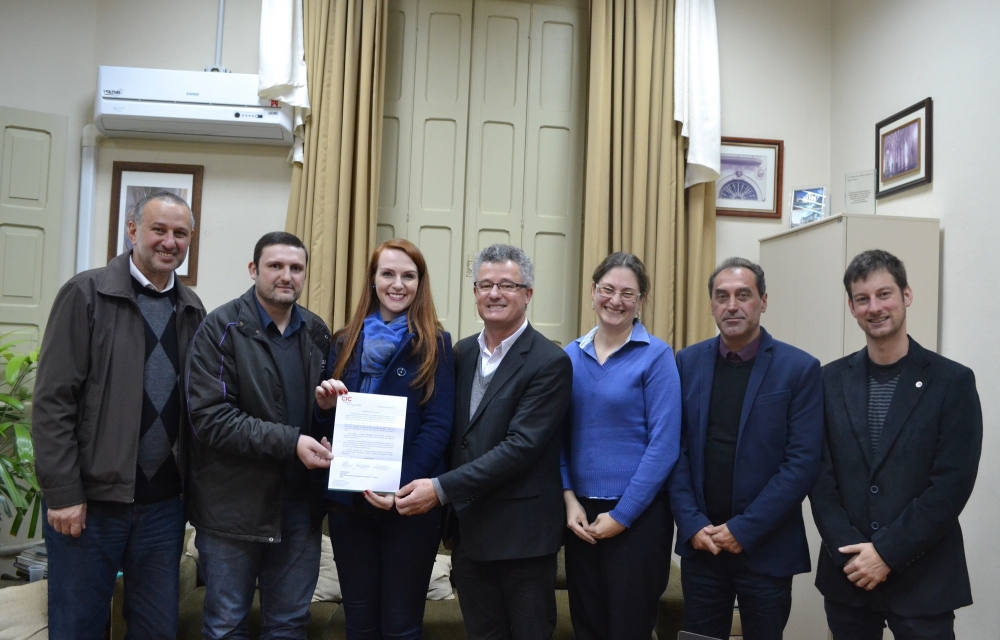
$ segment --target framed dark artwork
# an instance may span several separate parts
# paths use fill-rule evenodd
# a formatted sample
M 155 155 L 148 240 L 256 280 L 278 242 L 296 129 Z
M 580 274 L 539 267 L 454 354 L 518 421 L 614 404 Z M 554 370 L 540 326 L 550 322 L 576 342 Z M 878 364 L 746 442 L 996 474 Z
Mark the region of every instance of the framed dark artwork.
M 716 184 L 716 203 L 717 215 L 781 219 L 783 159 L 783 141 L 762 139 L 723 137 L 721 148 L 721 172 Z
M 895 194 L 917 186 L 932 183 L 932 99 L 928 98 L 881 121 L 876 124 L 876 199 Z
M 187 202 L 194 217 L 195 225 L 191 235 L 187 257 L 175 273 L 184 285 L 193 286 L 197 284 L 199 237 L 201 224 L 200 211 L 204 166 L 192 165 L 128 162 L 115 161 L 113 167 L 108 244 L 108 261 L 120 254 L 132 250 L 132 244 L 128 238 L 126 218 L 127 213 L 141 198 L 159 191 L 167 191 L 179 196 Z

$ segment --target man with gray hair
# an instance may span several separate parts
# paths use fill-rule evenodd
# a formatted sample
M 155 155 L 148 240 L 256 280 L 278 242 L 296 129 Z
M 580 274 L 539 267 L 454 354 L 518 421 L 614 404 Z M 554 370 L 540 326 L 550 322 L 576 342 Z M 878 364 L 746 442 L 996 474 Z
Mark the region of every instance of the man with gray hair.
M 801 505 L 818 473 L 823 435 L 823 388 L 819 362 L 808 353 L 773 338 L 759 323 L 768 303 L 763 268 L 743 258 L 730 258 L 719 265 L 708 281 L 712 313 L 721 335 L 683 349 L 676 355 L 682 396 L 681 453 L 668 481 L 672 511 L 678 528 L 676 552 L 681 556 L 685 630 L 713 638 L 729 638 L 735 601 L 738 597 L 743 634 L 747 640 L 780 640 L 791 609 L 792 577 L 811 569 Z
M 467 337 L 454 346 L 457 375 L 456 413 L 450 448 L 449 471 L 434 479 L 417 479 L 399 490 L 395 507 L 402 515 L 422 513 L 439 504 L 451 504 L 457 517 L 453 557 L 453 573 L 469 638 L 550 639 L 557 618 L 554 594 L 556 555 L 561 544 L 565 520 L 560 469 L 560 429 L 571 397 L 572 367 L 566 352 L 532 328 L 525 315 L 534 290 L 532 262 L 521 248 L 496 243 L 480 252 L 473 263 L 475 301 L 485 326 L 478 336 Z
M 80 273 L 62 287 L 54 302 L 42 345 L 35 387 L 33 428 L 37 475 L 45 501 L 44 534 L 49 555 L 49 633 L 52 638 L 103 638 L 118 570 L 124 571 L 124 614 L 130 638 L 176 638 L 178 614 L 178 576 L 185 520 L 182 496 L 185 457 L 184 398 L 178 381 L 188 346 L 206 311 L 197 295 L 177 279 L 175 271 L 185 259 L 195 223 L 186 201 L 164 190 L 141 199 L 128 214 L 127 230 L 133 249 L 116 257 L 105 267 Z

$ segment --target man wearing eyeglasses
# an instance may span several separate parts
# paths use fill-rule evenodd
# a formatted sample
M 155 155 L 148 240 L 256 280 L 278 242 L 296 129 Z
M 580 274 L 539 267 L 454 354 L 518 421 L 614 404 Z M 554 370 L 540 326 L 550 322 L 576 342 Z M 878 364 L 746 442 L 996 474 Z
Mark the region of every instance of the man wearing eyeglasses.
M 523 249 L 498 243 L 480 251 L 473 263 L 475 300 L 485 327 L 479 335 L 465 338 L 454 346 L 457 375 L 456 414 L 450 449 L 449 471 L 437 478 L 415 480 L 397 492 L 396 508 L 402 515 L 422 513 L 439 504 L 451 504 L 458 522 L 453 555 L 453 573 L 469 638 L 550 639 L 556 623 L 555 585 L 556 555 L 561 544 L 565 520 L 560 471 L 560 431 L 571 396 L 572 372 L 570 360 L 563 350 L 532 328 L 527 319 L 527 306 L 532 297 L 533 266 Z
M 721 335 L 681 350 L 677 357 L 682 399 L 681 453 L 668 482 L 672 509 L 678 529 L 676 552 L 681 556 L 685 630 L 714 638 L 729 638 L 734 602 L 738 597 L 743 636 L 747 640 L 780 640 L 791 609 L 792 576 L 811 570 L 801 505 L 818 474 L 823 438 L 823 388 L 819 361 L 803 351 L 774 339 L 759 324 L 768 303 L 762 267 L 742 258 L 729 258 L 718 267 L 708 281 L 712 312 Z

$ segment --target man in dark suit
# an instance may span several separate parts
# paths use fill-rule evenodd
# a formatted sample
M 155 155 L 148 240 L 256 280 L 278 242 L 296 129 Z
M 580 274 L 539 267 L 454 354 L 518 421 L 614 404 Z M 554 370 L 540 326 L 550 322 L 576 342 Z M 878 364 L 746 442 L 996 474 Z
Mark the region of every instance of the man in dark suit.
M 521 248 L 497 244 L 480 251 L 473 264 L 475 300 L 485 328 L 478 336 L 467 337 L 454 346 L 457 375 L 455 424 L 450 447 L 450 471 L 434 479 L 417 479 L 398 491 L 396 506 L 400 514 L 420 513 L 441 503 L 453 505 L 458 521 L 457 543 L 453 555 L 453 573 L 468 634 L 471 639 L 550 639 L 556 623 L 555 585 L 556 555 L 561 544 L 565 520 L 560 471 L 560 430 L 571 396 L 572 366 L 565 352 L 530 326 L 525 312 L 532 295 L 533 267 Z
M 844 276 L 849 308 L 867 337 L 865 349 L 824 366 L 826 436 L 819 477 L 810 495 L 813 514 L 824 544 L 819 554 L 816 586 L 824 596 L 828 622 L 835 640 L 881 639 L 886 622 L 897 640 L 954 638 L 954 609 L 972 604 L 971 589 L 958 518 L 973 489 L 981 451 L 983 416 L 972 370 L 923 348 L 906 333 L 906 309 L 913 299 L 903 263 L 886 251 L 871 250 L 854 257 Z
M 746 640 L 780 639 L 790 611 L 792 575 L 811 570 L 800 504 L 814 482 L 822 446 L 822 391 L 820 363 L 809 354 L 772 338 L 758 323 L 767 303 L 763 269 L 743 258 L 729 258 L 718 267 L 709 280 L 711 309 L 721 335 L 679 351 L 677 358 L 682 388 L 682 437 L 680 457 L 669 480 L 672 510 L 678 527 L 677 553 L 681 556 L 686 630 L 716 638 L 729 638 L 735 600 L 738 596 L 743 633 Z

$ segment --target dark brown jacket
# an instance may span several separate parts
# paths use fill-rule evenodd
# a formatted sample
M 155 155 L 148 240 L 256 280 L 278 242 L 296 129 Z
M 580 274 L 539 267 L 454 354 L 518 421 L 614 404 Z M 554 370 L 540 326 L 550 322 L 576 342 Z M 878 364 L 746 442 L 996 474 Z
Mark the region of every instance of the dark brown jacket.
M 106 267 L 80 273 L 67 282 L 56 295 L 42 343 L 35 386 L 33 413 L 33 432 L 37 476 L 49 509 L 62 508 L 94 500 L 133 502 L 143 396 L 145 327 L 136 301 L 129 268 L 129 253 L 114 258 Z M 197 295 L 176 279 L 177 295 L 176 321 L 179 362 L 183 363 L 192 338 L 206 311 Z M 176 452 L 185 452 L 183 440 L 186 430 L 180 425 Z M 177 462 L 182 479 L 184 475 L 184 456 L 179 454 Z M 187 415 L 182 397 L 181 416 Z

